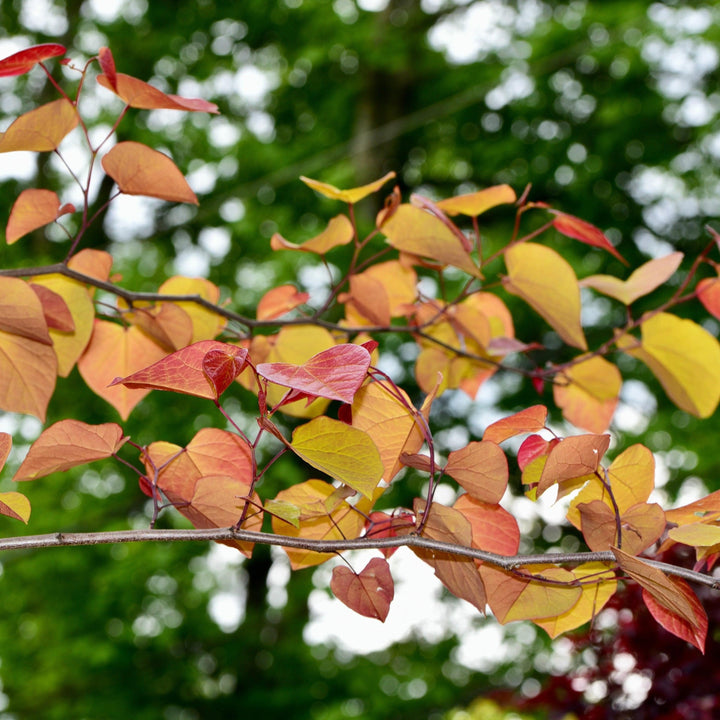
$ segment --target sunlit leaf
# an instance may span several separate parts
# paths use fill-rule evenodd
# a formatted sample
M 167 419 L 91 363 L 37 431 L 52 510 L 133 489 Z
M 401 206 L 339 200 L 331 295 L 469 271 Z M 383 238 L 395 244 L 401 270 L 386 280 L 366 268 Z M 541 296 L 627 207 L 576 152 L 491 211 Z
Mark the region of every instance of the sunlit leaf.
M 298 291 L 296 287 L 292 285 L 281 285 L 270 290 L 262 296 L 258 304 L 256 310 L 256 316 L 258 320 L 271 320 L 282 316 L 299 306 L 307 302 L 310 297 L 308 293 Z
M 390 172 L 381 178 L 369 184 L 346 190 L 342 190 L 332 185 L 315 180 L 302 176 L 300 179 L 311 188 L 328 198 L 342 201 L 348 203 L 355 203 L 378 190 L 389 180 L 396 176 L 396 172 Z
M 631 338 L 622 338 L 618 345 L 625 352 L 639 359 L 646 364 L 657 378 L 672 401 L 681 409 L 700 418 L 709 417 L 716 409 L 720 395 L 720 345 L 717 339 L 695 322 L 665 313 L 658 313 L 642 323 L 641 341 L 639 345 Z
M 598 468 L 601 460 L 610 445 L 610 435 L 605 435 L 587 434 L 587 435 L 572 436 L 564 439 L 551 449 L 538 483 L 537 492 L 538 497 L 554 484 L 583 477 L 594 473 Z
M 18 492 L 11 491 L 0 493 L 0 514 L 19 520 L 27 524 L 31 513 L 31 507 L 30 502 L 27 497 Z
M 495 422 L 488 426 L 483 435 L 483 440 L 500 443 L 519 434 L 534 433 L 544 429 L 547 418 L 547 408 L 542 405 L 534 405 Z
M 65 54 L 66 48 L 62 45 L 54 43 L 48 43 L 44 44 L 38 44 L 22 50 L 0 60 L 0 77 L 5 77 L 21 75 L 29 71 L 37 64 L 45 60 Z
M 192 322 L 192 333 L 191 342 L 195 343 L 204 340 L 212 340 L 216 338 L 225 326 L 226 321 L 222 316 L 210 309 L 188 300 L 175 299 L 172 303 L 181 308 L 190 318 Z M 184 296 L 196 296 L 210 304 L 217 305 L 220 299 L 220 290 L 216 285 L 204 278 L 174 276 L 162 283 L 158 290 L 159 294 L 183 297 Z
M 178 168 L 168 156 L 145 145 L 132 141 L 125 141 L 117 144 L 102 158 L 102 165 L 105 171 L 117 184 L 121 192 L 130 195 L 141 195 L 174 202 L 186 202 L 198 205 L 197 198 Z
M 508 464 L 505 454 L 498 445 L 490 441 L 472 442 L 463 448 L 453 451 L 449 455 L 444 471 L 459 483 L 470 495 L 479 500 L 490 503 L 497 503 L 503 496 L 508 484 Z
M 331 219 L 325 230 L 318 235 L 300 244 L 289 242 L 278 233 L 274 234 L 271 239 L 271 249 L 276 250 L 294 250 L 314 253 L 320 255 L 324 255 L 335 247 L 346 245 L 352 241 L 355 233 L 352 223 L 347 216 L 341 214 Z
M 520 541 L 520 533 L 517 521 L 514 516 L 498 504 L 482 502 L 467 494 L 462 494 L 452 507 L 461 512 L 470 523 L 472 532 L 472 546 L 486 551 L 509 556 L 517 554 Z
M 346 566 L 338 566 L 334 568 L 330 585 L 333 594 L 348 607 L 361 615 L 379 620 L 384 623 L 390 608 L 390 604 L 394 596 L 394 586 L 388 563 L 384 558 L 373 558 L 360 573 L 356 573 Z
M 665 283 L 677 270 L 683 258 L 683 253 L 675 252 L 666 256 L 650 260 L 639 267 L 624 281 L 613 276 L 605 275 L 596 275 L 585 278 L 580 281 L 580 287 L 589 287 L 595 290 L 629 305 L 639 298 L 648 294 Z
M 523 243 L 511 247 L 504 253 L 509 276 L 503 278 L 503 284 L 508 291 L 520 297 L 545 319 L 567 344 L 586 351 L 587 345 L 581 325 L 580 316 L 581 306 L 579 285 L 572 267 L 556 252 L 550 248 L 534 243 Z
M 56 220 L 60 216 L 61 204 L 56 193 L 50 190 L 36 189 L 27 189 L 20 193 L 13 205 L 8 221 L 6 231 L 6 240 L 8 244 L 12 244 L 25 235 Z M 69 206 L 71 213 L 75 207 Z
M 698 522 L 670 529 L 668 533 L 669 537 L 680 543 L 695 547 L 713 547 L 720 544 L 720 525 L 712 524 L 712 525 Z
M 4 133 L 0 133 L 0 153 L 19 151 L 33 151 L 42 152 L 55 150 L 66 136 L 77 126 L 79 119 L 75 106 L 65 99 L 59 99 L 43 105 L 20 116 L 10 125 Z
M 142 109 L 166 109 L 198 112 L 219 113 L 218 107 L 213 103 L 201 99 L 185 98 L 175 95 L 164 93 L 143 81 L 123 73 L 116 73 L 114 78 L 106 74 L 97 76 L 97 83 L 119 96 L 131 107 Z
M 435 202 L 436 206 L 449 215 L 463 214 L 469 216 L 477 216 L 496 206 L 514 203 L 517 199 L 514 189 L 506 184 L 486 188 L 480 191 L 453 197 Z
M 97 425 L 91 425 L 72 419 L 65 419 L 58 422 L 45 429 L 32 445 L 26 457 L 14 476 L 15 481 L 33 480 L 57 472 L 62 472 L 79 465 L 110 457 L 118 451 L 127 440 L 121 427 L 115 423 L 108 423 Z
M 363 431 L 327 417 L 319 417 L 299 427 L 294 431 L 290 448 L 308 464 L 356 490 L 367 497 L 371 497 L 382 476 L 383 466 L 379 451 L 368 434 Z

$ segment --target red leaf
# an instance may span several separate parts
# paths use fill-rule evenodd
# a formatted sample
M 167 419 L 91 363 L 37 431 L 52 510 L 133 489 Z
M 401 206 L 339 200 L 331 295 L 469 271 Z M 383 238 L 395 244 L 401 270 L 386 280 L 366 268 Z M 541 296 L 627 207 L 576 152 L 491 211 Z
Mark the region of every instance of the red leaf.
M 112 89 L 117 92 L 117 77 L 114 59 L 112 53 L 108 47 L 101 47 L 98 53 L 98 57 L 99 63 Z
M 517 458 L 520 469 L 522 472 L 528 464 L 538 457 L 548 454 L 552 448 L 557 442 L 557 438 L 552 441 L 547 441 L 539 435 L 535 434 L 526 438 L 521 445 L 518 451 Z
M 312 396 L 322 397 L 347 403 L 352 403 L 355 394 L 365 379 L 370 362 L 370 353 L 362 346 L 349 343 L 335 346 L 315 355 L 302 365 L 296 365 L 288 363 L 262 363 L 257 366 L 258 374 L 272 382 Z
M 247 349 L 212 340 L 204 340 L 177 351 L 149 366 L 124 378 L 116 378 L 109 386 L 121 384 L 129 388 L 149 388 L 177 392 L 214 400 L 218 397 L 217 389 L 204 368 L 204 359 L 209 352 L 217 350 L 227 357 L 231 355 L 244 362 L 247 355 Z
M 651 614 L 660 625 L 671 633 L 695 646 L 704 654 L 705 643 L 708 627 L 708 621 L 706 613 L 695 594 L 686 582 L 678 578 L 670 578 L 670 582 L 677 588 L 688 601 L 694 612 L 697 623 L 695 626 L 663 606 L 646 590 L 642 589 L 643 599 Z
M 356 612 L 364 616 L 378 619 L 383 623 L 388 615 L 390 604 L 394 596 L 394 585 L 387 560 L 374 557 L 358 575 L 345 566 L 339 566 L 334 568 L 330 585 L 332 591 L 339 600 Z
M 628 265 L 627 261 L 623 258 L 610 242 L 603 232 L 593 225 L 574 216 L 556 211 L 552 211 L 556 216 L 553 222 L 553 226 L 561 233 L 566 236 L 580 241 L 586 244 L 604 249 L 610 253 L 626 265 Z
M 6 77 L 20 75 L 26 73 L 36 64 L 53 57 L 65 54 L 66 50 L 64 46 L 53 43 L 49 43 L 32 46 L 0 60 L 0 77 Z
M 202 368 L 215 390 L 218 398 L 243 370 L 247 363 L 247 350 L 229 345 L 222 349 L 209 350 L 205 355 L 202 362 Z

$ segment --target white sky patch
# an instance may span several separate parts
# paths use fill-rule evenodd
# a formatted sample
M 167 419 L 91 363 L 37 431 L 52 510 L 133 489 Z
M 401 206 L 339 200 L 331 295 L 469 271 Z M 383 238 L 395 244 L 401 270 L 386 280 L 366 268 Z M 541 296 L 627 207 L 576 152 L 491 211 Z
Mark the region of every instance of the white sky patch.
M 24 0 L 20 6 L 20 23 L 29 30 L 52 36 L 61 35 L 67 31 L 68 23 L 64 10 L 59 8 L 56 4 L 47 0 Z

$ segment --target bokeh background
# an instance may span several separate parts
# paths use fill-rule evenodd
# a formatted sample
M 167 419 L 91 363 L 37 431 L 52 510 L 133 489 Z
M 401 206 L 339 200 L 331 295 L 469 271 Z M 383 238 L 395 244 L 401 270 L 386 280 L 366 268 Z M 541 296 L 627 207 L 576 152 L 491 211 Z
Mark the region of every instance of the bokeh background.
M 107 44 L 119 69 L 167 91 L 217 102 L 220 116 L 131 110 L 118 129 L 118 139 L 142 141 L 173 156 L 200 198 L 200 208 L 122 197 L 88 233 L 82 246 L 108 249 L 127 288 L 152 291 L 171 274 L 203 275 L 219 285 L 236 310 L 249 313 L 267 288 L 289 280 L 318 293 L 328 286 L 327 270 L 293 253 L 271 253 L 269 239 L 275 231 L 296 242 L 315 235 L 340 208 L 310 192 L 297 178 L 303 174 L 347 188 L 396 170 L 401 190 L 439 198 L 504 182 L 600 226 L 633 266 L 677 248 L 692 257 L 710 241 L 705 227 L 720 217 L 719 6 L 710 2 L 442 0 L 176 0 L 0 0 L 0 58 L 34 43 L 60 42 L 79 65 Z M 632 593 L 623 599 L 633 610 L 608 609 L 591 630 L 552 643 L 532 625 L 501 627 L 443 594 L 429 571 L 398 552 L 398 602 L 386 625 L 358 620 L 329 596 L 326 568 L 290 574 L 282 553 L 259 547 L 248 562 L 217 545 L 146 545 L 12 552 L 0 558 L 0 720 L 276 718 L 450 719 L 519 717 L 675 717 L 670 711 L 713 712 L 719 672 L 651 622 Z M 625 357 L 622 400 L 612 430 L 619 445 L 644 442 L 657 454 L 659 500 L 679 503 L 720 487 L 716 418 L 701 423 L 672 407 L 647 372 Z M 131 473 L 114 464 L 100 464 L 24 487 L 34 506 L 28 533 L 147 527 L 147 503 Z M 452 392 L 439 400 L 433 420 L 441 450 L 479 438 L 485 425 L 504 411 L 539 402 L 533 388 L 513 378 L 495 378 L 473 400 Z M 223 421 L 199 400 L 153 392 L 134 412 L 124 427 L 140 444 L 161 438 L 184 445 L 199 428 Z M 16 153 L 0 156 L 0 227 L 21 189 L 34 186 L 56 188 L 64 202 L 79 200 L 56 157 Z M 546 508 L 539 514 L 518 496 L 512 505 L 525 533 L 523 551 L 579 548 L 578 539 L 561 527 L 562 514 Z M 76 371 L 58 386 L 47 421 L 78 416 L 88 422 L 118 421 L 115 411 L 86 389 Z M 38 70 L 19 78 L 0 78 L 0 131 L 21 113 L 56 97 Z M 36 232 L 11 248 L 0 242 L 0 267 L 59 262 L 69 249 L 62 235 L 51 229 Z M 554 235 L 550 240 L 573 264 L 579 275 L 628 272 L 614 258 Z M 99 137 L 110 128 L 122 104 L 90 81 L 80 107 Z M 11 473 L 41 426 L 32 418 L 3 414 L 0 427 L 15 437 L 15 449 L 0 484 L 9 490 Z M 412 347 L 389 339 L 383 347 L 384 366 L 413 394 Z M 586 296 L 589 343 L 604 339 L 618 309 L 608 301 Z M 269 495 L 306 477 L 289 459 L 279 462 L 265 481 Z M 497 211 L 482 225 L 486 242 L 502 243 L 513 217 Z M 695 303 L 679 310 L 716 334 L 719 326 Z M 422 484 L 409 475 L 389 501 L 402 505 Z M 229 411 L 242 415 L 252 399 L 238 387 L 228 395 Z M 71 137 L 61 147 L 66 158 L 83 165 L 82 146 Z M 370 230 L 377 206 L 370 200 L 358 208 L 360 224 Z M 109 198 L 113 184 L 103 180 L 92 188 L 95 208 Z M 529 315 L 516 321 L 519 337 L 532 337 L 538 323 Z M 77 76 L 52 62 L 57 76 L 72 84 Z M 6 519 L 0 532 L 7 535 L 25 531 Z M 160 522 L 182 527 L 182 519 L 168 512 Z M 717 600 L 708 599 L 711 616 L 718 620 Z M 711 637 L 707 657 L 718 649 Z

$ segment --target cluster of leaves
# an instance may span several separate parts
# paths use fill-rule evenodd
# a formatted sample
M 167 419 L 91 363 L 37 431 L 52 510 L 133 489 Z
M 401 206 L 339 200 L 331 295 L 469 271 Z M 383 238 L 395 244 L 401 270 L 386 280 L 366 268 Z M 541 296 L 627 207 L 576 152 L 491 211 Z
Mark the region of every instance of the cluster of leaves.
M 250 555 L 256 542 L 285 546 L 293 570 L 317 565 L 350 548 L 376 547 L 381 553 L 358 572 L 348 562 L 335 568 L 330 586 L 339 599 L 360 614 L 385 620 L 394 594 L 388 557 L 404 544 L 432 567 L 449 591 L 484 612 L 488 604 L 499 623 L 530 619 L 554 637 L 591 620 L 616 593 L 619 580 L 636 582 L 653 617 L 669 631 L 703 649 L 708 618 L 686 579 L 717 587 L 711 571 L 720 551 L 720 494 L 669 512 L 648 500 L 655 486 L 654 457 L 644 445 L 632 445 L 608 461 L 609 429 L 624 378 L 608 356 L 620 351 L 645 363 L 677 407 L 700 418 L 713 414 L 720 398 L 720 343 L 701 326 L 668 311 L 697 297 L 715 317 L 720 317 L 720 277 L 709 255 L 720 239 L 715 235 L 668 301 L 637 317 L 632 304 L 667 282 L 681 266 L 681 252 L 648 261 L 624 280 L 602 274 L 579 279 L 558 251 L 538 241 L 552 230 L 625 261 L 599 228 L 501 185 L 435 202 L 417 194 L 404 204 L 398 187 L 391 192 L 369 235 L 360 236 L 354 204 L 381 190 L 394 174 L 348 191 L 305 177 L 303 181 L 322 196 L 348 205 L 320 234 L 297 245 L 276 233 L 272 249 L 326 256 L 343 245 L 352 248 L 345 274 L 320 303 L 290 284 L 270 289 L 258 304 L 255 318 L 242 316 L 222 304 L 219 288 L 207 280 L 173 276 L 152 293 L 136 293 L 118 286 L 109 253 L 80 247 L 84 233 L 106 206 L 90 214 L 90 185 L 98 164 L 122 194 L 147 196 L 174 202 L 199 202 L 170 157 L 140 143 L 120 142 L 102 154 L 129 108 L 217 112 L 212 103 L 165 94 L 141 80 L 117 72 L 111 52 L 105 47 L 81 68 L 61 60 L 80 79 L 71 97 L 46 68 L 46 61 L 66 53 L 61 45 L 39 45 L 0 61 L 0 77 L 42 68 L 62 98 L 18 117 L 0 137 L 0 153 L 20 150 L 55 153 L 65 162 L 59 144 L 78 127 L 87 145 L 89 164 L 83 179 L 66 163 L 85 200 L 80 211 L 45 189 L 26 190 L 16 199 L 5 230 L 8 244 L 53 221 L 66 230 L 71 245 L 65 261 L 52 266 L 0 271 L 0 409 L 44 417 L 58 378 L 67 376 L 76 365 L 87 386 L 112 406 L 124 421 L 150 390 L 161 390 L 208 399 L 226 419 L 226 429 L 202 428 L 185 447 L 161 440 L 140 447 L 116 423 L 89 425 L 78 419 L 61 420 L 43 431 L 16 472 L 15 481 L 26 481 L 113 456 L 137 473 L 140 489 L 153 500 L 153 527 L 160 511 L 173 506 L 196 527 Z M 441 457 L 435 448 L 429 415 L 436 396 L 453 388 L 472 396 L 497 371 L 521 373 L 542 393 L 547 383 L 564 418 L 584 433 L 562 438 L 549 426 L 546 406 L 528 407 L 487 427 L 482 438 Z M 523 435 L 517 458 L 527 495 L 535 500 L 552 488 L 559 500 L 573 492 L 566 519 L 581 532 L 590 551 L 571 555 L 519 556 L 520 534 L 516 518 L 499 504 L 508 488 L 509 462 L 501 443 Z M 419 407 L 378 365 L 378 337 L 391 333 L 412 337 L 418 345 L 415 376 L 426 397 Z M 102 71 L 95 81 L 126 103 L 109 134 L 95 145 L 77 106 L 95 61 Z M 573 355 L 563 362 L 538 364 L 547 348 L 517 338 L 505 294 L 517 296 L 547 323 Z M 599 347 L 589 348 L 581 320 L 581 287 L 607 295 L 627 308 L 626 319 Z M 262 478 L 280 456 L 289 453 L 323 475 L 265 497 Z M 428 476 L 427 493 L 407 508 L 378 510 L 375 504 L 407 466 Z M 478 217 L 498 206 L 515 206 L 515 225 L 509 241 L 494 254 L 483 247 Z M 255 394 L 257 430 L 243 429 L 221 404 L 222 394 L 235 382 Z M 696 548 L 697 563 L 692 571 L 648 557 L 677 543 Z M 0 513 L 28 522 L 31 504 L 20 492 L 0 494 Z M 434 492 L 443 478 L 464 490 L 451 507 L 437 502 Z M 441 297 L 423 295 L 419 276 L 436 277 Z M 77 213 L 82 217 L 74 234 L 59 220 Z M 302 420 L 290 436 L 279 416 Z M 9 435 L 0 437 L 3 463 L 11 448 Z M 136 464 L 119 455 L 122 448 L 135 448 Z M 261 448 L 278 448 L 263 465 Z M 708 266 L 715 276 L 698 280 L 699 270 Z M 112 542 L 112 533 L 100 534 L 93 541 Z M 469 218 L 467 231 L 450 218 Z M 506 274 L 493 270 L 501 256 Z M 109 308 L 105 295 L 118 298 Z M 45 544 L 62 544 L 54 535 Z

